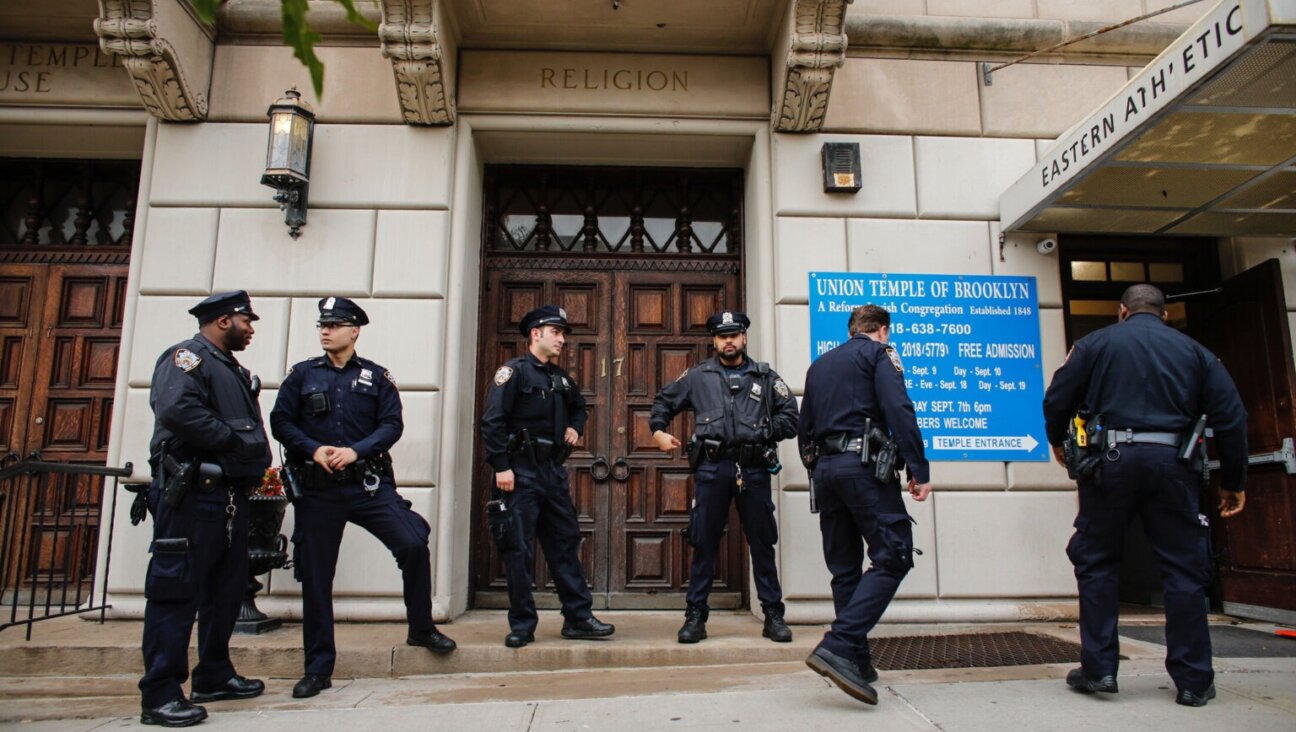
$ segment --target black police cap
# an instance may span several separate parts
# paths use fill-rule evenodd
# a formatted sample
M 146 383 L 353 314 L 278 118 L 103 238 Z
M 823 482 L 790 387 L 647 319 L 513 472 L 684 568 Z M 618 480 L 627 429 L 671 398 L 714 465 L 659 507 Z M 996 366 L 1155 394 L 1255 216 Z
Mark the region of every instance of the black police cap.
M 734 311 L 725 311 L 712 315 L 707 321 L 706 326 L 711 335 L 721 335 L 746 331 L 750 325 L 751 321 L 745 313 Z
M 324 324 L 344 323 L 359 326 L 367 325 L 369 320 L 364 310 L 357 304 L 348 298 L 336 296 L 331 296 L 318 300 L 318 306 L 320 314 L 317 323 Z
M 260 318 L 253 312 L 250 302 L 250 297 L 246 291 L 239 290 L 213 294 L 188 310 L 191 315 L 195 316 L 200 324 L 205 324 L 227 314 L 246 314 L 252 321 Z
M 561 328 L 566 333 L 571 333 L 571 328 L 567 322 L 565 310 L 555 305 L 545 305 L 528 312 L 520 322 L 520 332 L 524 335 L 529 335 L 531 329 L 551 325 Z

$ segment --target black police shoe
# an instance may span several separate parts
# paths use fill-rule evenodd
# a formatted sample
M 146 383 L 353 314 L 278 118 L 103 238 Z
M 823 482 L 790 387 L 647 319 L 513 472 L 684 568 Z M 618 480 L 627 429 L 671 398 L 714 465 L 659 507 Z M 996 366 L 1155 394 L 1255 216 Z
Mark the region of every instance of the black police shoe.
M 1185 689 L 1180 689 L 1177 694 L 1176 699 L 1176 703 L 1180 705 L 1195 707 L 1201 707 L 1207 705 L 1208 701 L 1216 697 L 1216 690 L 1212 683 L 1205 691 L 1199 694 Z
M 506 637 L 504 643 L 508 648 L 522 648 L 530 643 L 534 642 L 534 633 L 527 631 L 519 631 L 515 630 L 510 632 Z
M 776 642 L 784 643 L 792 641 L 792 632 L 784 620 L 783 611 L 777 608 L 766 609 L 762 636 Z
M 1075 668 L 1068 672 L 1066 682 L 1068 686 L 1082 693 L 1102 692 L 1107 693 L 1118 693 L 1117 681 L 1113 675 L 1105 675 L 1097 678 L 1086 675 L 1082 668 Z
M 407 637 L 407 644 L 413 646 L 420 646 L 439 654 L 445 654 L 456 650 L 457 646 L 456 642 L 443 634 L 434 626 L 431 630 L 418 632 L 412 630 Z
M 865 682 L 871 684 L 877 681 L 879 677 L 878 673 L 875 667 L 868 661 L 861 663 L 857 660 L 856 664 L 861 676 Z
M 561 633 L 562 637 L 566 639 L 601 639 L 612 635 L 616 628 L 611 624 L 605 624 L 592 616 L 585 619 L 574 621 L 570 620 L 565 621 Z
M 806 660 L 806 665 L 831 681 L 849 695 L 862 702 L 873 705 L 878 703 L 877 691 L 865 680 L 856 664 L 852 661 L 834 654 L 821 646 L 817 646 Z
M 699 607 L 690 606 L 686 610 L 686 620 L 678 632 L 678 642 L 682 644 L 693 644 L 707 638 L 706 626 L 707 612 Z
M 262 694 L 265 688 L 264 682 L 257 679 L 250 679 L 236 675 L 216 689 L 209 691 L 200 691 L 195 689 L 190 696 L 191 701 L 197 703 L 204 703 L 232 699 L 244 699 L 256 697 Z
M 140 720 L 142 724 L 172 727 L 182 727 L 194 725 L 206 719 L 208 715 L 204 707 L 192 704 L 188 699 L 180 698 L 154 708 L 142 710 Z
M 295 698 L 308 698 L 318 695 L 320 691 L 331 687 L 331 680 L 329 676 L 320 674 L 307 674 L 293 687 L 292 696 Z

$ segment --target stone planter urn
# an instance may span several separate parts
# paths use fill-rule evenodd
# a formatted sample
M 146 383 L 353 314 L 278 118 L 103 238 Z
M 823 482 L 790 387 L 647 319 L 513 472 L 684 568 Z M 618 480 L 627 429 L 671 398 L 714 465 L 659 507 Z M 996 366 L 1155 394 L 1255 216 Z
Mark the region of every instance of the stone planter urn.
M 249 634 L 259 634 L 276 629 L 282 625 L 282 619 L 268 617 L 255 606 L 255 595 L 265 587 L 256 577 L 275 569 L 283 568 L 288 564 L 287 539 L 280 530 L 288 503 L 279 475 L 279 468 L 269 468 L 261 486 L 249 494 L 249 575 L 247 587 L 234 632 Z

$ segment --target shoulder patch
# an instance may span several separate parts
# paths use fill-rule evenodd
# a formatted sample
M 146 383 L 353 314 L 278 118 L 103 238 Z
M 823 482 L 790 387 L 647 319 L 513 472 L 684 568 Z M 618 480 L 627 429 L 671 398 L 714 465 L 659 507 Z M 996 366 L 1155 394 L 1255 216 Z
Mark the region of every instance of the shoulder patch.
M 501 366 L 494 375 L 494 384 L 497 386 L 502 386 L 510 380 L 515 373 L 514 369 L 508 366 Z
M 393 386 L 399 388 L 396 382 L 388 369 L 384 371 L 384 376 Z
M 895 368 L 897 372 L 903 373 L 903 367 L 898 353 L 894 347 L 887 345 L 886 350 L 887 354 L 892 364 Z
M 773 387 L 776 392 L 781 398 L 786 399 L 790 396 L 790 391 L 785 382 L 781 378 L 774 381 Z
M 202 363 L 202 358 L 192 351 L 184 348 L 180 348 L 175 351 L 173 358 L 174 365 L 187 373 L 198 367 Z

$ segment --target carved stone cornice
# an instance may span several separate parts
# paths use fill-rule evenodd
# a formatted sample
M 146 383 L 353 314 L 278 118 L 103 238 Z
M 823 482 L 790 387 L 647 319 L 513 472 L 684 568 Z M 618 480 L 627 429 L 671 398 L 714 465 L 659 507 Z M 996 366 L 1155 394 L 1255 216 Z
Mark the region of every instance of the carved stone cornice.
M 846 7 L 852 0 L 794 0 L 790 45 L 785 62 L 786 66 L 782 92 L 773 112 L 774 130 L 784 132 L 817 132 L 822 128 L 828 105 L 835 70 L 844 63 L 848 42 L 844 32 Z
M 378 31 L 384 57 L 391 59 L 402 113 L 405 123 L 417 125 L 453 125 L 455 116 L 454 103 L 447 91 L 442 55 L 442 50 L 435 21 L 435 0 L 381 0 L 382 20 Z
M 93 22 L 103 52 L 123 56 L 123 64 L 133 81 L 147 111 L 157 118 L 173 121 L 202 121 L 208 113 L 206 92 L 210 79 L 211 40 L 204 29 L 200 28 L 179 0 L 98 0 L 101 15 Z M 200 83 L 192 83 L 186 75 L 182 58 L 195 53 L 200 59 L 205 52 L 206 60 L 191 72 Z

